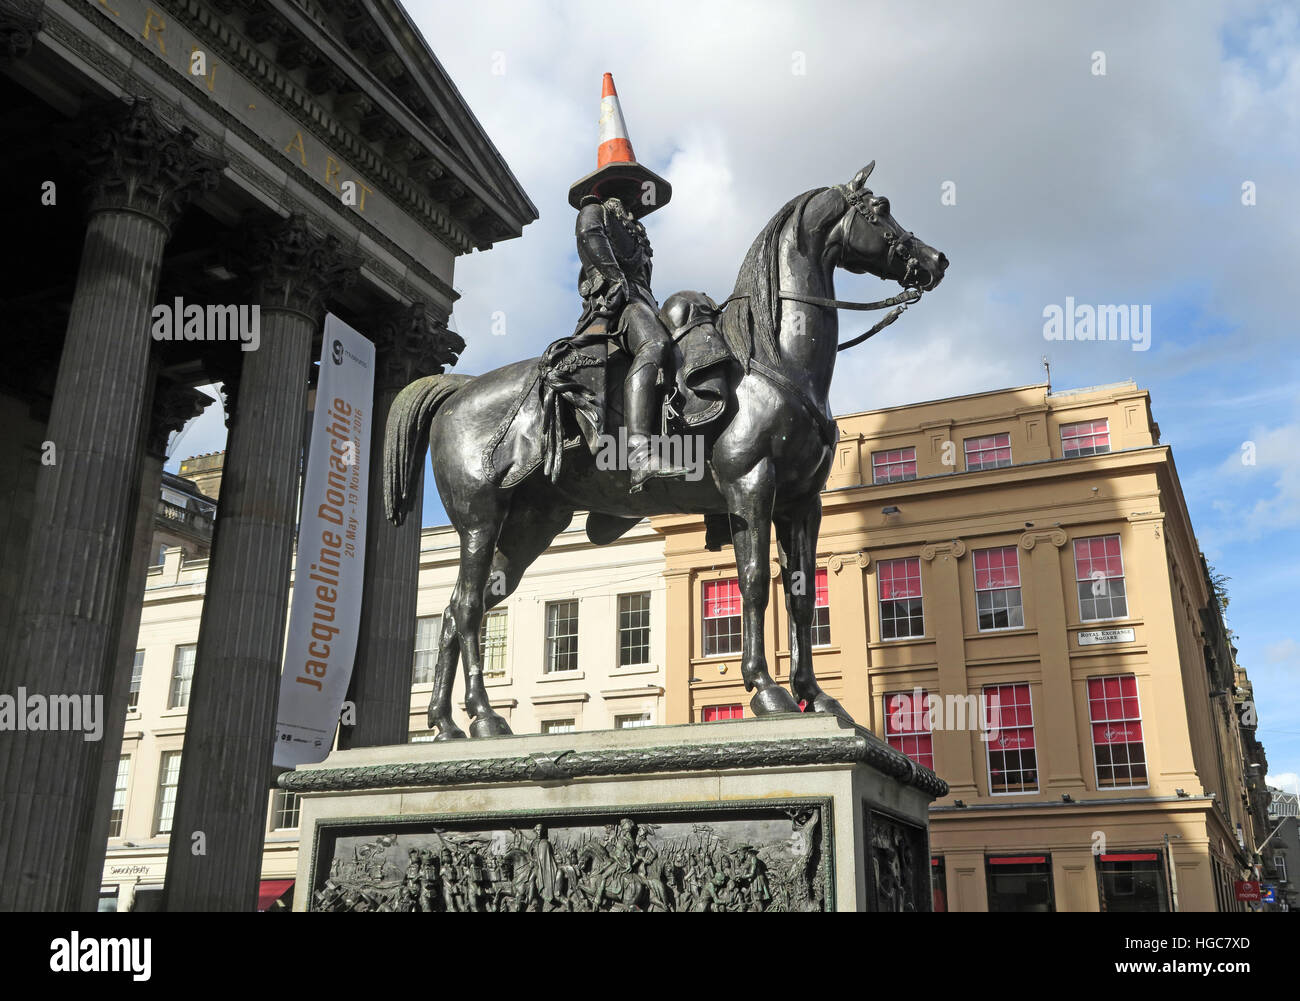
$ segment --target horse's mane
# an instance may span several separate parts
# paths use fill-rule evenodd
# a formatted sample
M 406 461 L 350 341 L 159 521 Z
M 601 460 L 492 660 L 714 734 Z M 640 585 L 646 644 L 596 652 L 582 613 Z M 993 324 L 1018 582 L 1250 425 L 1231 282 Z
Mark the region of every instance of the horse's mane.
M 793 217 L 796 237 L 800 229 L 803 211 L 810 200 L 827 189 L 823 187 L 804 192 L 787 202 L 766 225 L 753 242 L 742 263 L 730 299 L 723 311 L 720 328 L 733 354 L 748 371 L 750 359 L 756 358 L 770 367 L 780 367 L 781 359 L 777 327 L 780 309 L 779 289 L 780 275 L 779 267 L 780 235 L 785 224 Z

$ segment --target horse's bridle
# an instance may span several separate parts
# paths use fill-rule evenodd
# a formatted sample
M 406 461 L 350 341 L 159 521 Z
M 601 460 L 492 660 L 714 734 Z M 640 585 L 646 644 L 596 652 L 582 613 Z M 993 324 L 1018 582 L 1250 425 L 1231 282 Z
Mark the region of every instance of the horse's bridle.
M 911 231 L 900 237 L 886 228 L 881 234 L 888 246 L 886 262 L 890 266 L 900 254 L 907 253 L 904 275 L 900 282 L 904 287 L 904 293 L 881 300 L 864 303 L 825 298 L 781 289 L 778 294 L 780 298 L 831 308 L 857 310 L 873 310 L 894 307 L 881 321 L 860 335 L 838 345 L 840 351 L 856 346 L 891 324 L 911 305 L 918 301 L 923 293 L 923 289 L 911 284 L 921 266 L 915 254 L 915 237 Z M 850 241 L 852 224 L 860 220 L 874 226 L 880 226 L 880 217 L 871 204 L 872 193 L 866 188 L 856 190 L 846 185 L 837 185 L 836 189 L 844 196 L 850 208 L 845 217 L 848 221 L 844 237 L 846 244 Z

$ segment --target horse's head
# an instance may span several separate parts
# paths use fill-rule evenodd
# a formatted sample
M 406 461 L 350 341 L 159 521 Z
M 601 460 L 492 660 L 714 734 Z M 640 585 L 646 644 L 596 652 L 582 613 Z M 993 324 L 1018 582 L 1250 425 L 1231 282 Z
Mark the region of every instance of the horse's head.
M 892 216 L 888 198 L 875 194 L 865 184 L 875 165 L 873 161 L 855 175 L 848 184 L 836 188 L 845 198 L 846 208 L 837 228 L 840 248 L 838 265 L 854 273 L 870 272 L 882 278 L 896 281 L 906 288 L 914 287 L 924 291 L 937 287 L 949 263 L 946 256 L 903 229 Z

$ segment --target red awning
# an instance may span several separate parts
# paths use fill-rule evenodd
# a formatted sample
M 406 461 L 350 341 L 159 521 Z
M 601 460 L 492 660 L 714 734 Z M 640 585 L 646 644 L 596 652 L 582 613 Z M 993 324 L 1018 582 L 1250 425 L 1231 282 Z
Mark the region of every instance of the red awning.
M 1042 864 L 1046 862 L 1046 856 L 1022 856 L 990 857 L 987 864 L 994 865 Z
M 1157 853 L 1152 852 L 1147 853 L 1104 853 L 1100 855 L 1100 860 L 1104 862 L 1150 861 L 1155 861 L 1158 857 Z
M 258 911 L 267 911 L 287 890 L 293 886 L 295 881 L 291 879 L 285 880 L 262 880 L 259 888 Z

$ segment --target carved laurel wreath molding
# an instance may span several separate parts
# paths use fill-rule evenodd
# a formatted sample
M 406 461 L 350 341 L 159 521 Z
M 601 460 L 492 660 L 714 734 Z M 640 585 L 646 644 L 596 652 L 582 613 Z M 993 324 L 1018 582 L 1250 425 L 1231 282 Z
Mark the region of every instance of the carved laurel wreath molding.
M 283 788 L 300 793 L 498 782 L 528 782 L 567 780 L 580 777 L 595 777 L 685 771 L 710 771 L 765 767 L 863 763 L 937 798 L 948 794 L 948 785 L 937 775 L 876 738 L 857 734 L 848 736 L 765 740 L 710 744 L 687 744 L 629 749 L 568 750 L 507 757 L 488 757 L 303 770 L 284 773 L 277 782 Z

